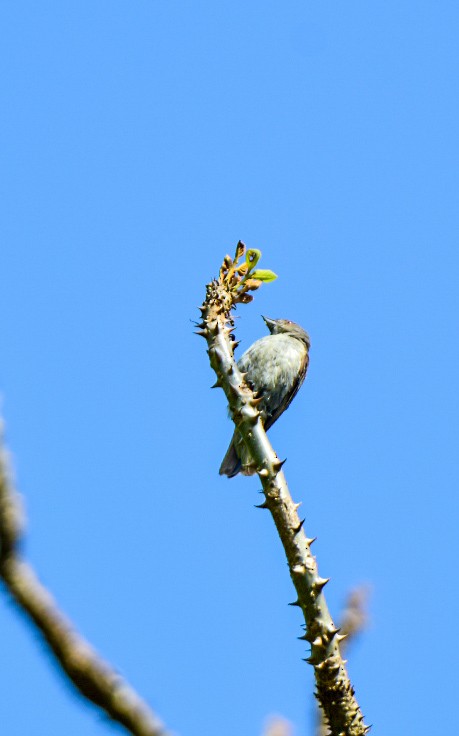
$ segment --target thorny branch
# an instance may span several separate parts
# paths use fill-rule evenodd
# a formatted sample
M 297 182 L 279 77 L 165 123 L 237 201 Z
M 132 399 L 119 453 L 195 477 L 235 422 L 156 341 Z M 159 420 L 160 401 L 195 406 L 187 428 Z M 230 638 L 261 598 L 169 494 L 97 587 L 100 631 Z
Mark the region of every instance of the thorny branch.
M 332 736 L 363 736 L 370 730 L 365 724 L 340 652 L 339 642 L 343 638 L 334 624 L 325 601 L 323 590 L 328 580 L 320 577 L 315 559 L 311 552 L 312 539 L 308 539 L 297 512 L 299 505 L 292 500 L 282 468 L 282 463 L 278 458 L 265 433 L 257 406 L 258 401 L 239 370 L 233 356 L 235 343 L 233 339 L 234 323 L 231 313 L 237 303 L 246 303 L 254 298 L 246 292 L 261 286 L 259 282 L 248 285 L 246 272 L 239 265 L 239 259 L 245 254 L 245 245 L 240 242 L 237 246 L 235 260 L 226 255 L 218 278 L 207 285 L 205 300 L 200 308 L 202 319 L 197 332 L 207 340 L 210 363 L 217 376 L 216 386 L 222 387 L 228 400 L 233 421 L 241 434 L 257 466 L 257 472 L 262 484 L 265 500 L 261 507 L 270 510 L 286 554 L 292 580 L 297 592 L 297 600 L 292 604 L 301 608 L 305 621 L 305 634 L 302 638 L 311 644 L 311 652 L 308 661 L 314 668 L 317 691 L 316 696 L 328 723 Z M 246 260 L 250 269 L 249 251 Z M 261 254 L 257 251 L 257 260 Z
M 134 736 L 166 736 L 163 725 L 136 693 L 109 664 L 102 659 L 73 627 L 71 623 L 59 610 L 51 595 L 38 580 L 33 570 L 20 554 L 20 548 L 23 524 L 20 500 L 11 480 L 7 455 L 3 445 L 3 432 L 0 424 L 0 577 L 16 603 L 27 615 L 40 632 L 54 654 L 59 665 L 82 695 L 105 711 L 111 719 L 121 724 Z
M 347 655 L 350 646 L 366 626 L 368 617 L 367 610 L 367 601 L 369 594 L 369 590 L 368 586 L 361 586 L 351 591 L 347 598 L 346 605 L 339 622 L 340 628 L 340 633 L 345 636 L 340 645 L 341 656 Z M 323 712 L 319 705 L 317 708 L 317 721 L 316 736 L 330 736 L 331 732 L 324 718 Z

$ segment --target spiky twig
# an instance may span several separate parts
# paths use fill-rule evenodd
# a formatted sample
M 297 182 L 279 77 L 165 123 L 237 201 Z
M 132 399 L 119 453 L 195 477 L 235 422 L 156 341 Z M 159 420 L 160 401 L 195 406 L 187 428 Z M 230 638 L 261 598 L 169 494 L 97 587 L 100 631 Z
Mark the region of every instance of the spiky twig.
M 74 628 L 71 623 L 59 610 L 51 595 L 38 580 L 33 570 L 22 557 L 19 550 L 23 527 L 20 501 L 11 481 L 6 452 L 3 446 L 3 432 L 0 424 L 0 575 L 13 598 L 37 628 L 53 652 L 59 665 L 82 695 L 105 711 L 111 719 L 121 724 L 134 736 L 166 736 L 161 723 L 137 694 L 110 665 L 103 660 Z
M 369 591 L 368 586 L 361 586 L 351 591 L 347 598 L 346 605 L 339 622 L 340 632 L 343 638 L 340 644 L 341 655 L 348 651 L 350 645 L 366 626 L 368 617 L 366 608 Z M 316 736 L 330 736 L 331 732 L 323 713 L 322 709 L 318 704 L 317 711 L 317 723 Z
M 307 660 L 314 667 L 317 690 L 316 695 L 328 721 L 333 736 L 363 736 L 369 730 L 365 725 L 339 650 L 340 633 L 334 624 L 326 604 L 323 589 L 328 580 L 319 576 L 315 559 L 310 550 L 311 540 L 307 538 L 297 511 L 298 505 L 293 502 L 278 458 L 265 433 L 255 397 L 238 368 L 233 356 L 233 345 L 230 333 L 234 325 L 231 313 L 236 303 L 249 301 L 253 298 L 245 292 L 241 295 L 240 290 L 247 282 L 240 273 L 239 260 L 246 250 L 241 241 L 237 247 L 235 259 L 225 258 L 218 277 L 206 286 L 206 299 L 201 308 L 202 320 L 198 332 L 207 340 L 210 363 L 217 376 L 217 383 L 225 391 L 233 420 L 244 440 L 256 465 L 265 496 L 263 507 L 270 509 L 286 554 L 291 576 L 297 592 L 297 600 L 292 604 L 301 607 L 306 623 L 306 632 L 303 638 L 311 644 L 311 653 Z

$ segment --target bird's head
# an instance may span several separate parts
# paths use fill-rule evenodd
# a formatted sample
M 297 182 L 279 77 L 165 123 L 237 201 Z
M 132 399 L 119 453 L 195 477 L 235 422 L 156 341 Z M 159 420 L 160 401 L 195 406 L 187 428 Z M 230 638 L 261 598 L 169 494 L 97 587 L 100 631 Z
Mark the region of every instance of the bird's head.
M 300 340 L 306 344 L 308 349 L 310 346 L 310 339 L 308 333 L 299 325 L 291 321 L 284 319 L 273 319 L 263 316 L 262 316 L 271 334 L 287 334 Z

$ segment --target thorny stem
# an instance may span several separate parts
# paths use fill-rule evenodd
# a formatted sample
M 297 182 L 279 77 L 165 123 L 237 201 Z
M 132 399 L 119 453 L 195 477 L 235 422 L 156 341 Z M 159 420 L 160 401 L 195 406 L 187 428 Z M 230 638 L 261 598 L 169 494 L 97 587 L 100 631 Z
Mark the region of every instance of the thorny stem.
M 344 610 L 341 615 L 339 623 L 340 633 L 345 636 L 340 645 L 341 655 L 347 654 L 350 646 L 358 635 L 360 634 L 367 624 L 367 612 L 366 608 L 369 591 L 368 586 L 360 586 L 349 593 Z M 319 706 L 317 709 L 317 721 L 316 736 L 330 736 L 331 732 L 325 720 L 322 708 Z
M 205 300 L 200 308 L 202 317 L 198 332 L 207 340 L 210 363 L 217 376 L 217 385 L 222 387 L 227 397 L 232 417 L 254 460 L 266 499 L 261 506 L 270 510 L 286 554 L 291 577 L 297 593 L 297 599 L 292 605 L 300 607 L 304 615 L 306 632 L 302 638 L 311 644 L 311 654 L 307 660 L 314 668 L 317 691 L 316 696 L 329 725 L 332 736 L 363 736 L 370 730 L 365 724 L 339 649 L 340 635 L 332 620 L 324 596 L 323 589 L 328 580 L 320 577 L 315 558 L 311 552 L 312 539 L 308 539 L 297 511 L 299 505 L 292 500 L 284 474 L 281 470 L 282 465 L 268 440 L 257 407 L 257 400 L 238 368 L 233 356 L 234 343 L 230 337 L 235 324 L 230 312 L 235 307 L 234 290 L 227 278 L 228 270 L 224 264 L 218 278 L 207 285 Z

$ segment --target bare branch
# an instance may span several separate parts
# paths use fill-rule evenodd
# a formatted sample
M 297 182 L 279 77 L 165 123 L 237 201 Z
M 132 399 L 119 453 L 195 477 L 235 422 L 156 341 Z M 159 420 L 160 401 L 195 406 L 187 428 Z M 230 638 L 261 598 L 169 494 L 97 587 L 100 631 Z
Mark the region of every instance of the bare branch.
M 342 654 L 346 648 L 346 651 L 352 642 L 362 631 L 367 625 L 368 620 L 367 603 L 370 591 L 369 586 L 362 585 L 350 591 L 347 599 L 345 608 L 342 614 L 340 624 L 340 633 L 346 637 L 341 643 L 340 647 Z
M 0 575 L 13 598 L 38 629 L 54 654 L 59 665 L 82 695 L 105 711 L 111 719 L 121 724 L 135 736 L 165 736 L 163 725 L 136 693 L 110 665 L 103 660 L 74 628 L 71 623 L 59 610 L 51 595 L 38 580 L 30 565 L 23 560 L 19 551 L 23 524 L 20 500 L 11 480 L 7 455 L 3 445 L 2 429 L 0 425 Z
M 263 736 L 293 736 L 293 730 L 292 725 L 289 721 L 284 718 L 280 716 L 271 716 L 267 721 Z
M 297 513 L 298 505 L 292 501 L 285 477 L 281 469 L 282 464 L 271 446 L 262 424 L 255 397 L 238 368 L 233 356 L 232 329 L 235 325 L 230 313 L 236 303 L 246 303 L 248 295 L 239 296 L 238 283 L 237 260 L 244 252 L 244 245 L 239 242 L 235 260 L 225 259 L 218 278 L 206 286 L 206 298 L 201 308 L 202 322 L 199 326 L 199 332 L 207 341 L 210 362 L 227 397 L 232 417 L 255 463 L 265 496 L 264 507 L 270 510 L 286 553 L 291 577 L 297 592 L 297 600 L 292 604 L 301 608 L 306 624 L 306 632 L 303 638 L 311 644 L 311 653 L 307 661 L 314 667 L 317 690 L 316 695 L 330 726 L 333 736 L 364 736 L 368 730 L 357 702 L 339 648 L 340 636 L 326 605 L 323 589 L 328 580 L 319 576 L 316 561 L 310 550 L 312 541 L 306 537 L 303 524 Z

